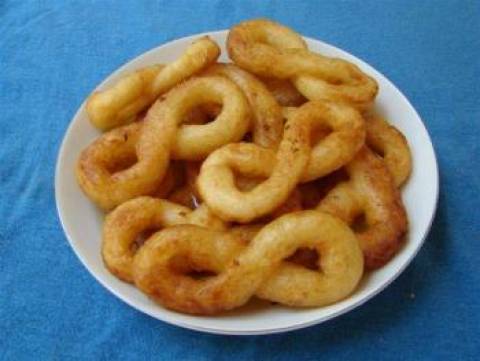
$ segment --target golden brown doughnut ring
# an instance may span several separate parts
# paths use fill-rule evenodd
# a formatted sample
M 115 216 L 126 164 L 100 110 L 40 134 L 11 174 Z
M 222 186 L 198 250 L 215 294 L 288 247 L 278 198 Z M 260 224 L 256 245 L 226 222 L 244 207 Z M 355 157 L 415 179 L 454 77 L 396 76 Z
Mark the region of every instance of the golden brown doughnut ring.
M 204 74 L 211 75 L 218 75 L 225 76 L 237 84 L 246 96 L 252 110 L 253 119 L 252 124 L 253 142 L 258 145 L 268 148 L 276 148 L 281 141 L 283 130 L 283 122 L 281 109 L 275 99 L 265 86 L 254 76 L 232 64 L 215 64 L 206 70 Z
M 356 287 L 363 273 L 363 257 L 356 238 L 348 226 L 338 219 L 318 211 L 303 211 L 282 216 L 261 229 L 249 244 L 229 232 L 218 232 L 199 227 L 187 225 L 167 228 L 153 235 L 137 253 L 134 259 L 134 278 L 136 286 L 157 302 L 173 310 L 194 314 L 212 314 L 235 308 L 244 304 L 253 296 L 295 307 L 322 306 L 335 302 L 349 295 Z M 311 270 L 283 261 L 301 247 L 314 248 L 321 255 L 317 270 Z M 188 275 L 196 271 L 213 272 L 214 276 L 196 280 Z
M 139 143 L 143 122 L 137 122 L 129 125 L 117 128 L 103 134 L 85 149 L 81 153 L 77 163 L 76 174 L 78 182 L 82 189 L 90 199 L 103 209 L 108 210 L 128 199 L 144 194 L 151 194 L 159 188 L 168 166 L 168 153 L 158 153 L 157 157 L 147 157 Z M 169 149 L 169 143 L 162 150 Z M 163 145 L 159 141 L 159 146 Z
M 288 27 L 282 25 L 266 19 L 255 19 L 241 22 L 230 29 L 227 40 L 227 49 L 229 57 L 239 66 L 255 74 L 269 78 L 289 79 L 297 75 L 299 68 L 297 58 L 291 58 L 297 56 L 296 50 L 308 50 L 307 45 L 301 36 Z
M 366 142 L 370 148 L 382 156 L 388 169 L 393 176 L 396 186 L 399 187 L 405 183 L 411 173 L 412 163 L 411 153 L 405 136 L 397 129 L 382 118 L 376 115 L 372 115 L 366 119 L 366 127 L 367 133 Z
M 302 183 L 322 177 L 338 169 L 347 163 L 352 159 L 363 144 L 365 140 L 365 122 L 360 113 L 350 106 L 324 101 L 311 101 L 296 109 L 294 113 L 289 113 L 291 117 L 317 118 L 321 120 L 311 133 L 312 138 L 318 135 L 316 144 L 313 146 L 308 164 L 301 179 Z M 326 129 L 331 132 L 325 132 Z
M 345 168 L 351 180 L 336 185 L 319 204 L 316 209 L 335 215 L 349 224 L 353 224 L 364 214 L 364 224 L 360 224 L 356 232 L 365 257 L 365 268 L 372 269 L 380 267 L 387 263 L 400 248 L 403 242 L 403 238 L 408 226 L 406 214 L 400 195 L 389 172 L 381 158 L 377 157 L 368 147 L 363 147 L 349 164 Z
M 168 201 L 150 197 L 138 197 L 123 203 L 107 215 L 103 226 L 102 253 L 105 264 L 110 271 L 119 278 L 128 282 L 132 282 L 132 264 L 134 255 L 141 246 L 135 242 L 142 233 L 157 231 L 162 228 L 182 224 L 194 224 L 216 230 L 224 230 L 227 225 L 215 216 L 204 205 L 193 211 L 186 207 Z
M 230 30 L 227 41 L 227 47 L 229 55 L 237 65 L 260 76 L 284 79 L 291 79 L 298 90 L 309 100 L 319 100 L 324 99 L 347 102 L 351 105 L 361 109 L 368 107 L 375 97 L 378 91 L 378 86 L 374 79 L 365 74 L 355 65 L 342 59 L 326 57 L 309 51 L 301 36 L 289 28 L 274 22 L 263 19 L 258 19 L 241 22 Z
M 227 143 L 239 141 L 247 131 L 250 125 L 250 112 L 247 100 L 242 92 L 231 80 L 217 76 L 208 76 L 210 77 L 193 78 L 171 90 L 161 104 L 160 116 L 161 122 L 174 124 L 179 126 L 189 110 L 203 104 L 218 103 L 222 105 L 221 111 L 212 122 L 205 124 L 193 124 L 181 125 L 174 140 L 172 151 L 172 159 L 199 160 L 204 158 L 214 150 Z

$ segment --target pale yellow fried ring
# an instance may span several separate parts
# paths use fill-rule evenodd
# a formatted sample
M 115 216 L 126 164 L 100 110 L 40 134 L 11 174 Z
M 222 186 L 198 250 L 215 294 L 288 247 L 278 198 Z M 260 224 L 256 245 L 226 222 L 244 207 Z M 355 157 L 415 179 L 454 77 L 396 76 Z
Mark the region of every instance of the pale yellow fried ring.
M 192 43 L 178 59 L 166 66 L 156 65 L 139 70 L 122 78 L 110 88 L 103 91 L 96 91 L 87 99 L 86 109 L 92 124 L 102 130 L 107 130 L 133 121 L 136 115 L 155 101 L 158 96 L 166 92 L 178 84 L 215 62 L 220 54 L 220 49 L 214 41 L 207 37 L 202 37 Z
M 133 258 L 138 249 L 142 246 L 137 240 L 145 232 L 152 233 L 166 227 L 182 224 L 194 224 L 214 230 L 222 230 L 226 229 L 226 224 L 212 214 L 206 207 L 202 206 L 193 211 L 186 207 L 168 201 L 150 197 L 138 197 L 122 204 L 109 214 L 108 214 L 103 225 L 102 254 L 106 266 L 117 277 L 127 282 L 132 282 L 132 268 Z
M 206 203 L 214 212 L 226 220 L 233 220 L 244 223 L 269 213 L 284 203 L 302 175 L 310 155 L 309 132 L 313 124 L 308 120 L 292 117 L 287 123 L 282 141 L 277 152 L 249 143 L 229 144 L 212 153 L 203 163 L 197 183 L 199 192 Z M 248 192 L 242 192 L 236 187 L 234 171 L 253 178 L 266 178 L 266 180 Z
M 272 78 L 261 78 L 261 80 L 272 94 L 278 103 L 280 105 L 284 107 L 296 107 L 300 106 L 306 102 L 307 100 L 295 87 L 289 80 L 280 79 Z
M 92 124 L 100 130 L 107 130 L 119 126 L 130 123 L 134 120 L 137 114 L 155 101 L 156 97 L 151 91 L 151 86 L 155 78 L 165 66 L 158 64 L 140 69 L 119 79 L 112 87 L 102 91 L 94 91 L 87 100 L 86 105 L 86 110 Z
M 268 20 L 258 19 L 243 22 L 235 26 L 230 30 L 227 41 L 227 47 L 229 55 L 237 65 L 260 76 L 291 80 L 299 91 L 309 100 L 318 100 L 325 99 L 346 102 L 353 106 L 362 109 L 370 106 L 378 91 L 378 86 L 374 79 L 365 74 L 355 65 L 342 59 L 331 58 L 310 52 L 300 35 L 289 28 Z
M 367 133 L 366 142 L 370 148 L 382 156 L 388 169 L 393 176 L 396 186 L 399 187 L 403 185 L 410 175 L 412 167 L 412 158 L 408 143 L 404 135 L 397 129 L 382 118 L 376 115 L 372 115 L 366 119 L 366 127 Z
M 197 189 L 196 182 L 198 176 L 200 164 L 193 162 L 186 162 L 186 183 L 181 187 L 175 190 L 169 197 L 170 201 L 186 206 L 192 209 L 196 209 L 202 203 L 202 199 Z M 297 189 L 294 189 L 285 202 L 276 209 L 269 215 L 267 215 L 267 219 L 271 219 L 276 218 L 284 214 L 291 212 L 302 210 L 301 195 Z M 235 180 L 236 185 L 240 191 L 250 191 L 263 181 L 265 179 L 250 178 L 239 176 Z
M 141 194 L 152 195 L 161 198 L 166 197 L 175 186 L 178 171 L 173 168 L 177 167 L 173 164 L 167 169 L 164 177 L 150 184 L 142 184 L 140 179 L 143 169 L 131 172 L 129 167 L 137 168 L 137 145 L 144 122 L 136 122 L 131 124 L 117 128 L 105 133 L 85 149 L 81 154 L 77 164 L 76 175 L 80 186 L 89 197 L 103 209 L 108 210 L 125 200 L 139 194 L 134 191 L 141 189 Z M 146 177 L 151 174 L 147 172 L 156 169 L 148 167 L 148 161 L 143 164 L 147 170 Z M 125 193 L 121 191 L 123 186 L 128 190 L 136 193 Z
M 223 219 L 245 223 L 268 214 L 285 202 L 290 193 L 298 182 L 300 176 L 308 160 L 309 150 L 308 140 L 304 141 L 293 140 L 290 136 L 288 141 L 292 144 L 287 145 L 285 139 L 280 145 L 279 152 L 284 162 L 277 162 L 274 151 L 249 143 L 229 144 L 212 153 L 203 163 L 197 183 L 200 194 L 210 208 Z M 234 171 L 251 177 L 266 178 L 266 180 L 249 191 L 242 191 L 236 187 Z M 293 144 L 299 144 L 296 152 L 291 151 Z M 299 135 L 299 137 L 307 137 L 307 135 Z
M 388 262 L 398 251 L 402 245 L 408 225 L 405 209 L 401 200 L 400 194 L 394 183 L 393 179 L 382 160 L 366 147 L 363 147 L 354 158 L 345 168 L 351 180 L 339 184 L 329 192 L 325 198 L 319 203 L 317 209 L 336 216 L 355 227 L 355 221 L 364 216 L 364 224 L 358 225 L 356 232 L 365 257 L 365 264 L 368 269 L 379 268 Z
M 324 175 L 339 168 L 352 159 L 356 152 L 363 143 L 365 135 L 363 119 L 355 109 L 342 104 L 335 104 L 327 102 L 310 102 L 297 109 L 287 121 L 282 142 L 277 153 L 249 143 L 229 144 L 212 153 L 204 162 L 197 182 L 199 193 L 211 209 L 223 219 L 245 223 L 270 213 L 282 204 L 299 181 L 307 181 Z M 267 179 L 249 192 L 243 192 L 236 187 L 234 171 L 247 176 Z M 314 127 L 327 126 L 334 130 L 312 149 L 310 145 L 310 137 Z
M 268 90 L 257 78 L 232 64 L 216 64 L 206 70 L 205 74 L 225 76 L 235 82 L 244 93 L 246 95 L 252 111 L 252 124 L 253 142 L 258 145 L 268 148 L 276 148 L 281 141 L 283 130 L 283 122 L 281 108 L 272 95 Z
M 254 296 L 294 307 L 324 306 L 345 298 L 355 289 L 363 274 L 363 257 L 357 239 L 348 226 L 338 219 L 318 211 L 305 211 L 282 216 L 261 229 L 249 244 L 231 232 L 217 232 L 200 227 L 185 225 L 168 228 L 152 236 L 134 257 L 134 279 L 137 287 L 163 306 L 181 312 L 193 314 L 214 314 L 241 306 Z M 314 248 L 321 256 L 316 270 L 310 270 L 284 261 L 300 247 Z M 189 274 L 201 271 L 212 272 L 213 276 L 201 279 L 192 278 Z
M 88 197 L 102 208 L 108 210 L 127 200 L 138 196 L 152 194 L 159 186 L 167 171 L 172 148 L 174 156 L 184 159 L 197 159 L 203 157 L 224 144 L 241 139 L 249 127 L 248 104 L 243 94 L 233 82 L 222 77 L 193 78 L 172 90 L 163 101 L 157 101 L 150 109 L 143 123 L 137 123 L 107 132 L 81 152 L 76 171 L 78 182 Z M 180 127 L 185 115 L 201 103 L 220 102 L 223 106 L 221 111 L 213 122 L 203 125 L 188 125 Z
M 293 212 L 302 210 L 302 204 L 301 195 L 298 189 L 295 188 L 290 194 L 286 201 L 277 208 L 270 214 L 266 216 L 266 218 L 261 221 L 271 220 L 275 218 L 279 217 L 285 214 Z M 240 175 L 235 178 L 235 184 L 238 189 L 243 192 L 247 192 L 253 189 L 266 179 L 252 178 L 248 178 Z
M 308 182 L 322 177 L 336 170 L 351 160 L 358 150 L 363 145 L 365 138 L 365 123 L 360 114 L 352 108 L 341 104 L 335 104 L 331 102 L 308 102 L 302 108 L 302 112 L 306 113 L 310 112 L 312 117 L 317 117 L 321 115 L 326 120 L 314 128 L 311 133 L 310 141 L 313 147 L 309 163 L 305 172 L 302 178 L 302 183 Z M 291 118 L 299 108 L 297 107 L 282 107 L 282 112 L 285 120 Z
M 213 121 L 206 124 L 193 124 L 181 125 L 175 138 L 171 155 L 173 159 L 194 160 L 201 160 L 216 149 L 225 144 L 241 140 L 250 127 L 250 112 L 247 100 L 241 90 L 231 80 L 218 76 L 194 78 L 178 86 L 168 93 L 161 105 L 163 122 L 180 124 L 189 110 L 204 104 L 217 103 L 222 105 L 222 109 Z

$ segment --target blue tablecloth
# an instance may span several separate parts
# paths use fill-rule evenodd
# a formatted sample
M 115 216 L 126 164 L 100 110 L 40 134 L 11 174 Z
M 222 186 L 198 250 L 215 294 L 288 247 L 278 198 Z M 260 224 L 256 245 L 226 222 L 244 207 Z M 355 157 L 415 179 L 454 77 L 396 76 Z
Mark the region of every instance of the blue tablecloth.
M 0 3 L 0 350 L 0 360 L 69 359 L 249 360 L 253 359 L 310 360 L 396 359 L 401 360 L 469 360 L 478 359 L 480 350 L 480 223 L 477 212 L 480 208 L 480 1 L 237 1 L 4 1 Z M 66 240 L 56 215 L 54 193 L 54 167 L 59 144 L 75 110 L 98 82 L 124 62 L 153 47 L 184 35 L 229 27 L 241 19 L 266 16 L 288 24 L 304 34 L 336 45 L 364 59 L 389 77 L 410 99 L 425 121 L 437 151 L 441 176 L 441 192 L 437 216 L 425 246 L 403 275 L 382 293 L 362 307 L 327 323 L 297 332 L 263 337 L 228 337 L 203 334 L 168 325 L 138 312 L 113 296 L 95 281 L 77 259 Z

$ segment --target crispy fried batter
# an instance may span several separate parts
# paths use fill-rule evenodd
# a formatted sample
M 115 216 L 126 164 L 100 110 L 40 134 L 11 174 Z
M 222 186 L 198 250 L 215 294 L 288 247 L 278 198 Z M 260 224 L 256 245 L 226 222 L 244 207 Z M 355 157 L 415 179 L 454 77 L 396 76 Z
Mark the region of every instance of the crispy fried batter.
M 156 65 L 141 69 L 131 74 L 124 76 L 111 87 L 103 91 L 96 91 L 87 99 L 86 109 L 92 124 L 103 131 L 132 122 L 136 115 L 152 104 L 160 95 L 165 93 L 179 83 L 185 80 L 215 62 L 220 54 L 220 50 L 217 44 L 208 37 L 204 37 L 193 42 L 177 60 L 167 65 Z
M 151 237 L 134 257 L 134 277 L 136 286 L 165 307 L 182 312 L 194 314 L 214 314 L 243 305 L 253 296 L 295 307 L 321 306 L 335 302 L 349 295 L 356 287 L 363 273 L 363 257 L 356 238 L 352 232 L 344 223 L 332 216 L 316 211 L 305 211 L 285 215 L 262 228 L 247 246 L 243 240 L 232 233 L 218 232 L 199 227 L 185 225 L 167 228 Z M 315 248 L 321 256 L 317 270 L 312 270 L 283 261 L 301 247 Z M 197 279 L 188 275 L 199 271 L 214 274 L 208 278 Z
M 366 223 L 357 233 L 365 258 L 365 264 L 367 268 L 372 269 L 380 267 L 389 261 L 399 250 L 403 242 L 403 236 L 407 230 L 408 224 L 405 210 L 398 191 L 391 176 L 382 160 L 365 146 L 359 152 L 352 162 L 346 166 L 346 170 L 350 177 L 349 181 L 338 184 L 320 203 L 317 209 L 334 215 L 352 225 L 363 213 Z
M 301 36 L 289 28 L 269 20 L 263 19 L 256 19 L 239 23 L 230 30 L 227 41 L 227 47 L 229 55 L 233 61 L 241 67 L 255 74 L 266 77 L 282 79 L 290 79 L 298 90 L 309 100 L 320 100 L 325 99 L 344 102 L 361 109 L 368 108 L 374 100 L 378 91 L 378 86 L 375 80 L 364 73 L 355 65 L 343 59 L 331 58 L 309 51 Z

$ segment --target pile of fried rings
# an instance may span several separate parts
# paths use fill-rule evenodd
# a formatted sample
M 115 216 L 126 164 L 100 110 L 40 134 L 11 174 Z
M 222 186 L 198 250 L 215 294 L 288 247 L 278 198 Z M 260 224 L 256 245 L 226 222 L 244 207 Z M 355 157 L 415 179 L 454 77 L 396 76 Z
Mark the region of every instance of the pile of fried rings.
M 342 300 L 354 291 L 365 272 L 385 265 L 401 248 L 409 224 L 399 190 L 411 172 L 411 155 L 405 137 L 372 110 L 379 87 L 375 80 L 347 61 L 311 52 L 302 37 L 291 29 L 266 19 L 243 21 L 229 30 L 226 46 L 232 63 L 217 63 L 221 48 L 207 36 L 192 43 L 178 59 L 169 64 L 153 65 L 124 76 L 108 89 L 94 92 L 88 99 L 86 107 L 91 123 L 104 133 L 80 153 L 76 169 L 78 182 L 85 194 L 107 214 L 103 224 L 102 255 L 107 269 L 121 280 L 131 283 L 164 307 L 188 314 L 215 314 L 242 306 L 254 297 L 293 307 L 319 307 Z

